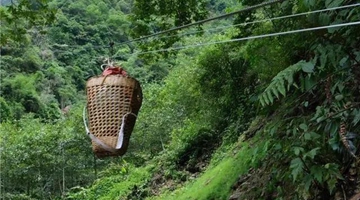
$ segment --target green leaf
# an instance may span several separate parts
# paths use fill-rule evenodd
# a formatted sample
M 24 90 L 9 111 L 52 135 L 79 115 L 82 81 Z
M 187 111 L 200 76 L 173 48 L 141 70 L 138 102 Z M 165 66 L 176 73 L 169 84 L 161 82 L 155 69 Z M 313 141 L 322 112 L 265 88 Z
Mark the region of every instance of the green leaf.
M 339 92 L 342 92 L 345 87 L 342 83 L 340 83 L 336 86 L 338 86 Z
M 306 191 L 308 191 L 313 181 L 313 177 L 309 174 L 307 174 L 304 178 L 305 186 L 304 184 L 305 190 Z
M 301 74 L 300 76 L 300 88 L 303 93 L 306 89 L 305 88 L 305 79 Z
M 310 172 L 314 178 L 320 182 L 320 184 L 323 180 L 323 172 L 324 170 L 322 166 L 318 166 L 314 165 L 316 166 L 312 166 L 310 170 Z
M 308 101 L 305 101 L 304 104 L 305 107 L 308 107 L 309 103 Z
M 335 188 L 338 181 L 336 180 L 338 179 L 332 178 L 331 179 L 327 181 L 327 183 L 329 187 L 330 193 L 332 193 Z
M 301 152 L 305 151 L 304 150 L 304 148 L 300 147 L 294 147 L 293 149 L 296 156 L 299 156 Z
M 354 109 L 352 113 L 352 114 L 354 117 L 353 121 L 352 122 L 354 126 L 356 126 L 360 120 L 360 109 Z
M 327 49 L 321 45 L 318 45 L 317 50 L 318 51 L 320 55 L 319 59 L 320 61 L 320 67 L 323 68 L 326 66 L 328 57 L 327 56 Z
M 326 8 L 331 8 L 336 7 L 342 5 L 342 4 L 344 0 L 326 0 L 325 3 Z
M 270 105 L 270 102 L 267 96 L 268 95 L 264 95 L 262 96 L 266 105 Z
M 278 127 L 278 126 L 279 125 L 274 125 L 276 126 L 271 127 L 269 132 L 272 137 L 277 131 Z
M 332 150 L 336 151 L 340 149 L 340 146 L 338 141 L 335 137 L 331 137 L 333 138 L 330 138 L 329 142 L 328 142 L 332 149 Z
M 339 124 L 337 123 L 331 123 L 331 126 L 329 132 L 330 132 L 330 136 L 333 137 L 337 136 L 339 127 Z
M 342 27 L 333 27 L 331 28 L 327 28 L 328 32 L 328 33 L 332 34 L 341 28 Z M 340 23 L 333 23 L 330 25 L 335 25 Z M 332 62 L 332 63 L 335 68 L 334 62 Z M 331 59 L 331 61 L 334 61 L 334 59 Z
M 319 123 L 327 118 L 324 116 L 320 116 L 320 117 L 316 119 L 317 123 Z
M 308 76 L 304 78 L 305 87 L 305 91 L 307 91 L 313 88 L 316 83 L 313 79 L 312 77 Z
M 280 93 L 285 97 L 286 95 L 286 90 L 283 82 L 280 82 L 280 85 L 279 83 L 277 88 Z M 288 88 L 290 87 L 289 85 Z
M 270 90 L 268 91 L 266 92 L 268 93 L 266 93 L 269 100 L 271 104 L 272 104 L 274 100 Z
M 345 56 L 347 57 L 342 58 L 339 63 L 340 65 L 340 66 L 344 67 L 346 62 L 348 61 L 348 56 Z
M 311 132 L 309 133 L 312 139 L 317 139 L 321 138 L 321 135 L 318 134 L 314 132 Z
M 263 93 L 259 95 L 259 99 L 263 99 L 263 102 L 268 105 L 272 104 L 274 101 L 274 97 L 280 98 L 278 97 L 280 97 L 279 93 L 283 95 L 283 96 L 287 96 L 286 95 L 287 90 L 289 90 L 291 85 L 295 85 L 297 84 L 293 83 L 293 78 L 294 74 L 301 70 L 301 63 L 305 63 L 306 62 L 302 60 L 295 64 L 290 66 L 277 74 L 272 80 L 268 87 L 265 89 Z M 285 86 L 285 81 L 288 81 L 287 88 L 286 90 Z
M 312 7 L 315 5 L 315 1 L 313 0 L 304 0 L 304 3 L 306 6 L 311 8 Z
M 312 159 L 314 159 L 314 158 L 318 153 L 318 152 L 320 149 L 320 147 L 317 147 L 308 152 L 304 155 L 305 158 L 308 157 Z
M 279 99 L 279 93 L 277 89 L 276 88 L 272 88 L 272 91 L 275 96 Z
M 341 101 L 342 100 L 344 96 L 340 94 L 338 95 L 336 95 L 335 98 L 337 101 Z
M 302 129 L 302 130 L 307 131 L 308 127 L 306 124 L 303 123 L 298 126 Z
M 300 62 L 302 63 L 298 63 L 300 64 L 303 71 L 307 73 L 312 73 L 314 69 L 314 63 L 308 62 Z
M 259 98 L 261 106 L 263 106 L 264 108 L 265 104 L 264 99 L 262 96 Z
M 276 150 L 280 150 L 282 147 L 282 145 L 278 143 L 277 143 L 274 148 Z
M 319 20 L 320 24 L 324 26 L 324 25 L 328 25 L 330 22 L 330 15 L 327 13 L 320 13 L 319 18 Z
M 296 158 L 292 160 L 291 159 L 290 168 L 291 170 L 292 168 L 292 172 L 291 173 L 293 177 L 293 181 L 294 183 L 297 179 L 297 176 L 301 173 L 303 172 L 303 167 L 304 165 L 300 158 Z

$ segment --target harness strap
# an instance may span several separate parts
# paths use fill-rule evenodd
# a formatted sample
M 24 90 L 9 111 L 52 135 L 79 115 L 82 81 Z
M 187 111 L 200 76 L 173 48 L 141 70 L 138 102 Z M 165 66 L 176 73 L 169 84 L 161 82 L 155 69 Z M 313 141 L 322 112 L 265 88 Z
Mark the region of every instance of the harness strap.
M 104 143 L 91 133 L 88 127 L 86 119 L 86 105 L 83 110 L 83 120 L 86 132 L 86 133 L 91 139 L 93 141 L 102 148 L 110 152 L 114 153 L 122 147 L 123 143 L 124 134 L 125 124 L 125 117 L 128 115 L 132 115 L 136 117 L 137 117 L 135 114 L 130 112 L 125 114 L 122 119 L 122 123 L 118 134 L 118 140 L 116 146 L 116 148 L 111 147 L 108 145 Z

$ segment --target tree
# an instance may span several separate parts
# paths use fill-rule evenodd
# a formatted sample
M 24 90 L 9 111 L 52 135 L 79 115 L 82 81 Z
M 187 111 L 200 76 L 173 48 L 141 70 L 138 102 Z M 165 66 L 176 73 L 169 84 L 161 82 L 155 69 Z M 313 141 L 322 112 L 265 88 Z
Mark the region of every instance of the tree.
M 55 19 L 56 9 L 50 8 L 48 4 L 50 0 L 36 0 L 32 1 L 28 0 L 20 0 L 15 3 L 12 1 L 9 3 L 0 6 L 1 25 L 0 38 L 0 44 L 3 45 L 8 44 L 13 42 L 18 43 L 22 42 L 26 39 L 27 31 L 28 30 L 33 27 L 41 28 L 42 27 L 51 24 Z
M 208 14 L 206 8 L 208 3 L 204 0 L 174 0 L 153 0 L 149 1 L 145 0 L 136 0 L 134 4 L 133 14 L 131 16 L 131 20 L 133 23 L 131 35 L 136 38 L 169 29 L 178 26 L 184 25 L 192 22 L 201 20 L 205 18 Z M 178 40 L 176 39 L 173 40 L 169 39 L 161 41 L 166 43 L 162 46 L 168 47 Z M 174 34 L 174 32 L 169 34 Z

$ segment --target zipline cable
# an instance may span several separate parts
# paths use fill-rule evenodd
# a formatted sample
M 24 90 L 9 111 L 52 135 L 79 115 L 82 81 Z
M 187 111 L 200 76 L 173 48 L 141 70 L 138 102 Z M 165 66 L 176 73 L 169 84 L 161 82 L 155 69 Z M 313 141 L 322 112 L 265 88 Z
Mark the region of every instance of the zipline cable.
M 288 15 L 277 17 L 249 22 L 241 23 L 233 25 L 225 26 L 214 28 L 206 29 L 198 31 L 194 31 L 189 33 L 184 33 L 176 35 L 168 36 L 158 37 L 158 39 L 163 38 L 169 38 L 181 36 L 189 35 L 201 32 L 208 32 L 213 30 L 229 28 L 234 27 L 242 26 L 270 21 L 284 19 L 302 16 L 305 15 L 313 14 L 322 12 L 331 11 L 348 8 L 359 6 L 360 6 L 360 2 L 355 4 L 347 5 L 318 10 L 299 13 Z M 107 45 L 98 45 L 85 47 L 82 45 L 74 45 L 58 44 L 54 44 L 53 47 L 76 47 L 81 46 L 85 48 L 96 48 L 94 49 L 103 48 L 109 48 L 109 46 Z M 145 38 L 138 38 L 136 39 L 124 42 L 115 42 L 116 46 L 130 43 L 134 42 L 138 42 L 142 39 L 146 39 Z
M 289 18 L 301 16 L 311 14 L 335 10 L 360 6 L 360 2 L 355 4 L 347 5 L 324 9 L 295 14 L 277 17 L 249 22 L 232 25 L 219 27 L 211 29 L 202 30 L 189 33 L 185 33 L 175 36 L 181 36 L 188 35 L 200 32 L 210 31 L 220 29 L 235 27 L 239 26 L 243 26 L 251 24 L 259 23 L 276 20 Z M 96 49 L 105 48 L 109 48 L 109 46 L 102 45 L 90 46 L 76 45 L 59 44 L 55 44 L 51 46 L 56 48 L 59 47 L 77 47 L 81 46 L 84 48 L 91 48 Z M 141 39 L 145 39 L 144 36 L 143 38 L 139 38 L 132 40 L 120 43 L 117 43 L 117 45 L 120 45 L 129 43 L 133 42 L 137 42 Z M 161 37 L 158 38 L 167 38 L 176 37 L 174 36 L 165 36 Z M 54 51 L 60 52 L 63 51 L 67 51 L 65 50 L 55 49 L 57 50 L 51 50 Z M 116 57 L 116 54 L 111 57 Z M 14 49 L 18 49 L 20 48 L 16 48 Z M 159 31 L 158 36 L 160 33 Z
M 305 32 L 318 30 L 330 28 L 344 27 L 347 26 L 359 25 L 360 21 L 355 21 L 357 22 L 352 22 L 346 23 L 323 26 L 309 28 L 293 30 L 289 31 L 273 33 L 260 35 L 246 37 L 228 40 L 212 42 L 207 43 L 203 43 L 192 45 L 176 47 L 169 48 L 156 50 L 149 51 L 136 53 L 134 54 L 141 55 L 151 53 L 163 52 L 168 51 L 178 50 L 192 48 L 217 44 L 242 41 L 256 39 L 269 37 L 285 35 L 290 34 Z
M 237 14 L 244 12 L 249 11 L 263 7 L 277 3 L 284 1 L 287 1 L 285 0 L 270 0 L 270 1 L 259 4 L 252 6 L 247 7 L 243 9 L 226 14 L 215 17 L 210 18 L 202 20 L 192 23 L 176 27 L 166 30 L 162 31 L 152 34 L 148 35 L 138 38 L 125 42 L 121 43 L 122 44 L 126 44 L 141 40 L 143 40 L 152 37 L 170 32 L 186 28 L 192 26 L 202 24 L 211 21 L 219 19 L 224 18 Z
M 179 35 L 173 36 L 169 36 L 157 37 L 160 38 L 169 38 L 176 37 L 180 36 L 193 34 L 198 32 L 216 30 L 216 29 L 225 28 L 235 27 L 240 26 L 244 26 L 250 24 L 260 23 L 270 21 L 283 19 L 297 17 L 305 15 L 313 14 L 322 12 L 331 11 L 348 8 L 360 6 L 360 3 L 356 3 L 356 4 L 347 5 L 330 8 L 323 9 L 319 10 L 311 11 L 300 13 L 293 14 L 284 16 L 276 17 L 268 19 L 259 20 L 255 21 L 242 23 L 233 25 L 220 27 L 211 29 L 203 30 L 190 33 L 184 33 Z M 116 57 L 116 53 L 117 54 L 116 52 L 112 57 Z M 137 41 L 136 41 L 134 42 L 139 42 Z M 122 44 L 121 42 L 120 45 Z
M 251 22 L 247 22 L 231 25 L 214 28 L 196 31 L 185 33 L 180 34 L 176 35 L 177 36 L 184 36 L 198 33 L 203 32 L 208 32 L 214 30 L 229 28 L 241 26 L 244 26 L 258 23 L 262 23 L 264 22 L 277 20 L 290 18 L 297 17 L 305 15 L 313 14 L 322 12 L 331 11 L 359 6 L 360 6 L 360 3 L 356 3 L 356 4 L 347 5 L 343 6 L 335 7 L 324 9 L 299 13 L 283 16 L 266 19 L 253 21 Z M 161 37 L 157 37 L 157 39 L 171 38 L 175 36 L 163 36 Z M 120 43 L 120 45 L 122 44 L 124 43 Z M 139 41 L 134 41 L 137 42 Z

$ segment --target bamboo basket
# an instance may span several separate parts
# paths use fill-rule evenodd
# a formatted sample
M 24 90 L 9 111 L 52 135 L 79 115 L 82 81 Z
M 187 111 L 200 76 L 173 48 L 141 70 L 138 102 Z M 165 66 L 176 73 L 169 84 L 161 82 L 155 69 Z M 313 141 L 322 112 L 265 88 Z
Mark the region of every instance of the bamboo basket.
M 89 130 L 92 135 L 96 137 L 96 140 L 92 139 L 92 147 L 93 151 L 97 157 L 116 156 L 124 155 L 127 151 L 131 134 L 135 125 L 137 115 L 142 103 L 142 91 L 139 83 L 136 79 L 118 74 L 118 75 L 101 76 L 90 78 L 87 82 L 86 86 L 87 94 L 87 107 Z M 120 149 L 115 149 L 118 142 L 119 131 L 123 121 L 124 123 L 124 135 L 122 145 Z M 112 148 L 111 152 L 103 146 L 106 146 Z M 100 145 L 101 141 L 104 145 Z

